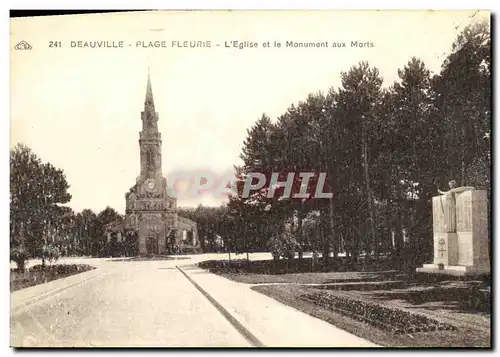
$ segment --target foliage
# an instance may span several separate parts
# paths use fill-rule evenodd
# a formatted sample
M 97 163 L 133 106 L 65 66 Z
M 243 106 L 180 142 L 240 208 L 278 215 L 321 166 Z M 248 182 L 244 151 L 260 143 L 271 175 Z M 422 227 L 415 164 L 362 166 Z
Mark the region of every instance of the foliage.
M 299 247 L 299 244 L 293 235 L 287 230 L 278 235 L 274 236 L 269 240 L 268 247 L 275 260 L 281 259 L 293 259 L 295 254 Z
M 178 215 L 196 222 L 198 234 L 200 241 L 201 249 L 205 252 L 214 252 L 220 250 L 221 248 L 217 243 L 218 236 L 222 236 L 223 241 L 228 239 L 227 225 L 225 219 L 225 217 L 228 209 L 223 206 L 217 207 L 206 207 L 200 204 L 196 209 L 186 208 L 178 208 Z
M 106 227 L 112 223 L 119 222 L 123 222 L 123 217 L 114 209 L 108 206 L 102 211 L 98 214 L 95 220 L 95 232 L 96 236 L 93 242 L 92 251 L 92 255 L 94 256 L 117 255 L 123 252 L 123 245 L 115 241 L 110 243 L 115 246 L 110 247 L 107 244 Z
M 44 163 L 30 148 L 20 143 L 10 150 L 10 212 L 11 232 L 10 236 L 11 258 L 22 268 L 24 260 L 38 257 L 53 263 L 62 255 L 98 255 L 103 253 L 106 242 L 106 238 L 104 234 L 106 225 L 123 218 L 113 209 L 108 207 L 97 215 L 88 208 L 77 214 L 63 204 L 68 203 L 72 196 L 67 192 L 69 188 L 64 172 L 49 163 Z
M 58 247 L 54 245 L 48 244 L 50 245 L 45 245 L 43 246 L 41 256 L 45 259 L 51 264 L 55 263 L 60 257 L 61 253 Z
M 444 61 L 440 73 L 434 75 L 419 58 L 413 57 L 398 71 L 398 81 L 385 86 L 378 70 L 366 62 L 361 62 L 340 73 L 341 85 L 324 93 L 309 94 L 304 100 L 293 104 L 274 120 L 263 114 L 247 132 L 240 156 L 243 164 L 235 167 L 238 195 L 229 198 L 228 214 L 234 225 L 232 246 L 236 252 L 251 251 L 251 247 L 268 246 L 279 256 L 286 246 L 280 237 L 286 224 L 291 224 L 290 231 L 298 243 L 289 247 L 299 252 L 306 247 L 322 254 L 325 266 L 331 253 L 335 259 L 342 251 L 355 262 L 362 253 L 366 253 L 366 261 L 390 253 L 395 265 L 418 265 L 432 258 L 432 197 L 452 179 L 456 179 L 459 185 L 470 185 L 489 190 L 491 159 L 491 51 L 490 28 L 480 22 L 466 28 L 458 35 L 451 52 Z M 284 181 L 289 173 L 307 172 L 327 174 L 325 191 L 333 193 L 334 199 L 280 199 L 283 189 L 278 189 L 274 197 L 269 198 L 271 172 L 280 173 L 279 180 Z M 267 179 L 265 186 L 246 197 L 242 195 L 243 187 L 251 172 L 262 172 Z M 292 194 L 300 190 L 300 180 L 293 180 Z M 317 182 L 311 180 L 307 192 L 314 193 Z
M 320 265 L 314 265 L 312 258 L 308 258 L 289 260 L 290 259 L 270 260 L 268 259 L 247 261 L 246 259 L 220 260 L 213 260 L 203 261 L 197 264 L 202 268 L 206 269 L 213 273 L 222 274 L 236 274 L 227 278 L 239 280 L 237 275 L 259 274 L 249 280 L 255 279 L 254 283 L 265 282 L 284 282 L 279 278 L 276 280 L 266 275 L 274 275 L 300 273 L 334 272 L 330 279 L 333 281 L 335 276 L 341 272 L 351 272 L 355 272 L 368 271 L 370 272 L 391 270 L 391 263 L 390 259 L 382 260 L 382 264 L 379 262 L 375 265 L 362 266 L 361 264 L 353 265 L 344 258 L 339 258 L 339 264 L 335 266 L 330 266 L 326 269 Z M 302 277 L 304 283 L 325 281 L 323 277 L 305 274 Z M 289 279 L 297 279 L 297 277 L 290 276 Z M 340 279 L 345 281 L 345 278 Z M 312 281 L 307 280 L 312 278 Z
M 47 282 L 72 275 L 95 269 L 93 266 L 81 264 L 56 264 L 48 266 L 41 265 L 37 265 L 30 267 L 28 273 L 13 271 L 11 271 L 10 288 L 11 292 Z
M 11 247 L 22 247 L 30 257 L 44 257 L 44 247 L 49 241 L 53 244 L 65 229 L 64 222 L 66 211 L 64 207 L 59 205 L 69 202 L 71 196 L 67 191 L 69 187 L 63 171 L 48 163 L 43 163 L 33 151 L 24 145 L 19 144 L 10 150 L 10 199 Z

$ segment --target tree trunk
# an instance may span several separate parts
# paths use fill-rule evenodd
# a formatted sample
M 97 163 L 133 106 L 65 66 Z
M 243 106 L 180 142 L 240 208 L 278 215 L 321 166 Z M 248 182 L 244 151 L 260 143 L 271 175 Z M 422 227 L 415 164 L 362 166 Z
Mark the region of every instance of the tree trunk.
M 351 262 L 353 266 L 357 263 L 359 255 L 359 248 L 360 242 L 359 235 L 354 229 L 350 229 L 351 237 L 352 241 L 351 256 Z
M 21 247 L 24 252 L 25 250 L 25 242 L 24 227 L 24 223 L 22 222 L 21 221 L 20 228 Z
M 298 233 L 299 243 L 300 245 L 298 255 L 299 259 L 303 259 L 303 234 L 303 218 L 302 205 L 299 210 L 298 217 Z
M 373 253 L 376 260 L 378 259 L 378 248 L 376 239 L 375 228 L 375 215 L 372 194 L 370 185 L 370 181 L 368 159 L 368 150 L 366 128 L 366 126 L 363 122 L 362 148 L 363 146 L 363 158 L 364 170 L 365 182 L 367 194 L 367 200 L 369 212 L 370 220 L 371 249 Z
M 24 260 L 18 260 L 20 261 L 16 262 L 18 268 L 20 272 L 24 273 L 26 269 L 26 261 Z
M 385 247 L 385 251 L 388 255 L 389 254 L 393 251 L 394 246 L 393 248 L 392 232 L 390 222 L 390 208 L 389 203 L 387 203 L 385 208 L 384 217 L 384 236 L 386 240 L 386 242 L 384 246 Z
M 340 241 L 341 243 L 339 247 L 339 252 L 341 253 L 345 253 L 346 261 L 348 261 L 350 248 L 349 248 L 347 243 L 348 235 L 346 231 L 344 231 L 340 236 Z
M 395 261 L 400 267 L 403 259 L 402 253 L 404 245 L 404 239 L 402 229 L 402 219 L 400 211 L 397 207 L 396 210 L 396 215 L 394 231 L 394 235 L 395 257 Z
M 326 224 L 324 215 L 322 215 L 321 223 L 322 241 L 322 247 L 323 265 L 325 269 L 328 265 L 329 252 L 330 252 L 329 248 L 329 243 L 326 232 Z
M 333 250 L 333 258 L 336 260 L 338 257 L 338 243 L 336 240 L 335 228 L 334 213 L 334 205 L 333 198 L 329 198 L 329 233 L 328 238 L 329 236 L 329 241 Z
M 461 177 L 460 182 L 461 182 L 460 186 L 465 186 L 465 169 L 466 167 L 465 162 L 466 150 L 465 139 L 466 135 L 465 130 L 465 125 L 462 121 L 462 141 L 461 166 Z
M 292 215 L 290 223 L 290 232 L 293 238 L 294 237 L 295 239 L 296 235 L 295 214 L 295 209 L 292 210 Z M 292 254 L 288 254 L 288 260 L 293 260 L 295 257 L 295 248 Z M 288 266 L 288 261 L 287 263 L 287 268 Z
M 318 252 L 315 250 L 314 249 L 312 253 L 311 266 L 311 272 L 314 272 L 318 263 Z
M 314 229 L 314 236 L 315 238 L 311 241 L 310 239 L 311 251 L 312 255 L 311 260 L 311 272 L 314 272 L 316 268 L 318 261 L 318 247 L 317 243 L 318 241 L 318 237 L 319 239 L 321 234 L 320 230 L 320 226 L 319 224 L 315 224 Z

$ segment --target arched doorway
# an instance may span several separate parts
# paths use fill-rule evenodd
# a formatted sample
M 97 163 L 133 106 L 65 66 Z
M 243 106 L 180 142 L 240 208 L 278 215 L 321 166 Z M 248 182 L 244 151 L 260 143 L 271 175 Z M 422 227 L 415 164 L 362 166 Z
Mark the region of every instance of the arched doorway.
M 151 234 L 147 237 L 146 238 L 146 250 L 147 254 L 159 254 L 158 245 L 158 235 L 156 234 Z
M 155 216 L 151 217 L 146 217 L 140 222 L 139 229 L 139 253 L 144 254 L 151 255 L 162 254 L 165 249 L 164 245 L 165 241 L 165 226 L 161 219 Z

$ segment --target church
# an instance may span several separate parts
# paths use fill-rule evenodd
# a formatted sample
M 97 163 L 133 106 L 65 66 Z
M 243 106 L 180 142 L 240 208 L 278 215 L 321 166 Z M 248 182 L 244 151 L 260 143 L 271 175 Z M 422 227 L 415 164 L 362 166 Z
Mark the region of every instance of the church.
M 187 252 L 199 252 L 200 246 L 196 223 L 177 214 L 177 201 L 175 197 L 170 196 L 167 187 L 167 181 L 162 172 L 162 160 L 161 149 L 162 143 L 161 134 L 158 130 L 159 115 L 155 110 L 151 80 L 148 72 L 144 110 L 141 114 L 142 124 L 142 130 L 139 134 L 140 164 L 140 174 L 135 183 L 125 195 L 126 206 L 124 221 L 115 222 L 107 226 L 106 232 L 108 243 L 114 240 L 121 242 L 132 238 L 136 244 L 136 251 L 138 255 L 160 255 Z

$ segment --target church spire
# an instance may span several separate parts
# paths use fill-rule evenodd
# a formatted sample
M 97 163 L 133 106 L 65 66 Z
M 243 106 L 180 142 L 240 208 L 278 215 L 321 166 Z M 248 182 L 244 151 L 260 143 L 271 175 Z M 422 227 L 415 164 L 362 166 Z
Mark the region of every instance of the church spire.
M 150 77 L 149 68 L 148 66 L 148 75 L 146 93 L 145 104 L 145 108 L 144 112 L 149 113 L 147 112 L 155 114 L 153 113 L 155 112 L 154 103 L 152 89 L 151 81 Z

